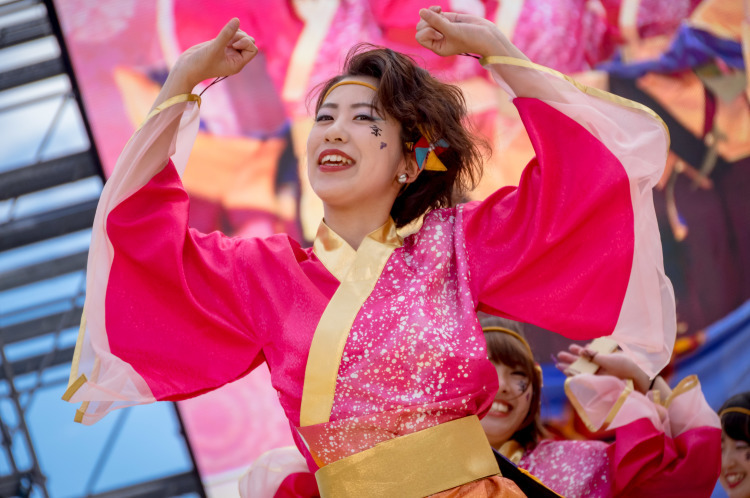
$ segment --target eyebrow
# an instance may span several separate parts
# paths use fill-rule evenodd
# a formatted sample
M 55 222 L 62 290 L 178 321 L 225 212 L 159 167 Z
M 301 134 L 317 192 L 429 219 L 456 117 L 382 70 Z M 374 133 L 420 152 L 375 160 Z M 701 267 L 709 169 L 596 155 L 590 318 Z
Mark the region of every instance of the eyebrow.
M 350 106 L 350 108 L 357 108 L 366 107 L 377 111 L 377 108 L 371 103 L 361 102 L 359 103 L 355 103 Z M 329 108 L 338 109 L 339 104 L 335 103 L 325 103 L 320 106 L 320 108 Z

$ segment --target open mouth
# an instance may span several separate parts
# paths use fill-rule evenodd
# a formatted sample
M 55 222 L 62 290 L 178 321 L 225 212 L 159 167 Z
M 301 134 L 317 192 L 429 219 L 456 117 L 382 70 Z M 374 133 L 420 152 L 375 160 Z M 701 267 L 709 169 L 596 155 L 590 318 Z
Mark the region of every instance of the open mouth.
M 492 404 L 488 414 L 493 416 L 502 417 L 506 416 L 513 408 L 511 405 L 500 400 L 495 400 Z
M 354 164 L 352 160 L 339 155 L 325 155 L 320 161 L 320 165 L 349 165 Z
M 729 487 L 733 488 L 739 485 L 743 481 L 746 476 L 744 473 L 739 473 L 733 472 L 735 473 L 729 473 L 725 475 L 725 479 Z
M 323 169 L 333 170 L 345 168 L 353 165 L 356 162 L 350 157 L 341 151 L 333 149 L 323 150 L 319 156 L 318 165 Z

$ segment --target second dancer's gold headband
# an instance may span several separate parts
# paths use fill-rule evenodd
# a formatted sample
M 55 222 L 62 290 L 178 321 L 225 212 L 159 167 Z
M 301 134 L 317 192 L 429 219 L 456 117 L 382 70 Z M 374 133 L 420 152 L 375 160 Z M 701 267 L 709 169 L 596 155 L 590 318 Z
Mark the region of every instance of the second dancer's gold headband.
M 533 362 L 534 357 L 533 353 L 528 343 L 523 336 L 516 332 L 504 327 L 494 326 L 488 326 L 481 329 L 485 332 L 499 332 L 504 333 L 513 337 L 523 344 Z
M 728 413 L 739 413 L 744 414 L 750 416 L 750 410 L 740 407 L 731 407 L 723 410 L 719 413 L 719 415 L 720 419 L 724 415 Z

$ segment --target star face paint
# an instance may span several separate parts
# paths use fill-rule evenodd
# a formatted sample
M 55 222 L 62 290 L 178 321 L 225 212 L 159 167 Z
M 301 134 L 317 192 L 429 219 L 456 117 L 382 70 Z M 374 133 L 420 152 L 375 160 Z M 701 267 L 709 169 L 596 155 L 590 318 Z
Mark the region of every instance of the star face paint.
M 509 366 L 504 363 L 494 363 L 498 377 L 498 385 L 499 389 L 487 414 L 481 421 L 482 425 L 491 445 L 496 448 L 507 440 L 520 428 L 530 409 L 531 398 L 533 393 L 528 376 L 516 366 Z
M 525 393 L 528 387 L 528 379 L 524 377 L 517 380 L 517 388 L 520 394 L 521 393 Z
M 387 144 L 385 142 L 381 142 L 380 145 L 380 150 L 381 150 L 386 147 L 387 147 Z

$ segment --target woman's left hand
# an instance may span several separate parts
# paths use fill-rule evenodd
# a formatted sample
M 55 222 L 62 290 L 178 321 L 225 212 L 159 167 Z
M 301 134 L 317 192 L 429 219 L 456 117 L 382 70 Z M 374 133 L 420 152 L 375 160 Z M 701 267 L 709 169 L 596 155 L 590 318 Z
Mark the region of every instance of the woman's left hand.
M 511 44 L 494 23 L 486 19 L 472 15 L 449 12 L 443 12 L 439 6 L 434 6 L 427 9 L 421 9 L 419 14 L 421 19 L 417 25 L 416 40 L 423 46 L 442 56 L 449 56 L 464 53 L 478 54 L 483 56 L 494 55 L 507 55 L 525 58 L 522 53 Z

